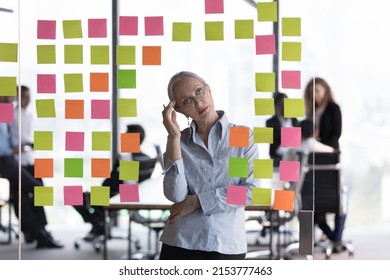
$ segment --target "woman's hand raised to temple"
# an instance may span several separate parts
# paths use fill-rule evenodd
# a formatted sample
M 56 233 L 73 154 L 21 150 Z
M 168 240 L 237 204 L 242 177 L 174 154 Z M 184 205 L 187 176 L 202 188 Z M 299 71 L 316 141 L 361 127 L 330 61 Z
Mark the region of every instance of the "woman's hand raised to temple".
M 170 101 L 168 105 L 166 106 L 162 105 L 164 106 L 164 110 L 162 112 L 163 119 L 163 123 L 168 133 L 171 140 L 179 140 L 181 135 L 180 127 L 179 126 L 177 122 L 176 116 L 176 112 L 173 110 L 175 103 L 175 101 Z

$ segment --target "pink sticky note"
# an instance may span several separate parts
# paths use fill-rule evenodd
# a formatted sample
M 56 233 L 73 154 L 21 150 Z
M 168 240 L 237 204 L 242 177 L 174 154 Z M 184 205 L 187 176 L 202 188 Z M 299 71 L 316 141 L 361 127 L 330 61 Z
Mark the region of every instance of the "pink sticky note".
M 301 72 L 299 71 L 281 71 L 282 87 L 282 88 L 291 89 L 301 89 Z
M 110 119 L 110 100 L 91 100 L 91 118 L 94 119 Z
M 91 38 L 106 38 L 107 36 L 107 20 L 105 19 L 88 19 L 88 37 Z
M 139 188 L 138 184 L 120 184 L 119 187 L 120 198 L 120 202 L 138 202 L 140 201 L 139 196 Z
M 64 205 L 83 205 L 83 191 L 82 186 L 64 186 Z
M 227 189 L 227 199 L 226 203 L 229 204 L 246 205 L 246 195 L 247 191 L 246 187 L 240 186 L 228 186 Z
M 14 111 L 13 104 L 11 103 L 0 103 L 0 123 L 13 123 L 14 119 Z
M 66 132 L 65 141 L 65 150 L 68 151 L 84 151 L 84 132 Z
M 136 16 L 120 16 L 119 19 L 119 35 L 138 35 L 138 17 Z
M 299 127 L 282 127 L 281 130 L 281 146 L 284 147 L 300 147 L 301 145 L 301 128 Z
M 205 0 L 205 13 L 208 14 L 219 14 L 224 13 L 224 0 Z
M 56 93 L 56 75 L 54 74 L 38 74 L 37 77 L 37 93 Z
M 298 182 L 299 181 L 300 173 L 300 162 L 298 161 L 280 161 L 279 170 L 279 179 L 282 181 Z
M 276 52 L 275 35 L 258 35 L 260 36 L 256 36 L 256 54 L 275 54 Z
M 37 37 L 39 39 L 56 39 L 56 21 L 50 20 L 38 20 Z
M 147 36 L 160 35 L 164 35 L 163 21 L 163 17 L 161 16 L 157 16 L 155 17 L 145 17 L 145 35 Z

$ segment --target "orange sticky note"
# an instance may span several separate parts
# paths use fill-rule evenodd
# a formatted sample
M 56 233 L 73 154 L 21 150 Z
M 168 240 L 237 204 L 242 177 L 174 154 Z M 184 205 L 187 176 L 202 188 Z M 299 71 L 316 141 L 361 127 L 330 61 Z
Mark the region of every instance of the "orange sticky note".
M 45 158 L 35 158 L 34 161 L 34 177 L 37 178 L 53 178 L 53 159 Z
M 90 91 L 93 92 L 108 92 L 109 90 L 109 74 L 107 73 L 90 73 Z
M 140 153 L 140 133 L 122 133 L 121 136 L 121 152 L 124 153 L 128 152 L 129 153 Z
M 84 100 L 65 100 L 65 119 L 84 119 Z
M 247 127 L 230 127 L 230 131 L 229 144 L 230 147 L 248 147 L 249 145 L 249 128 Z
M 294 210 L 294 191 L 279 190 L 275 190 L 274 206 L 273 209 L 275 210 L 279 210 L 290 211 L 290 212 Z
M 111 163 L 110 159 L 102 158 L 92 158 L 91 161 L 91 174 L 92 178 L 110 178 Z
M 161 46 L 143 46 L 142 49 L 142 64 L 145 65 L 161 65 Z

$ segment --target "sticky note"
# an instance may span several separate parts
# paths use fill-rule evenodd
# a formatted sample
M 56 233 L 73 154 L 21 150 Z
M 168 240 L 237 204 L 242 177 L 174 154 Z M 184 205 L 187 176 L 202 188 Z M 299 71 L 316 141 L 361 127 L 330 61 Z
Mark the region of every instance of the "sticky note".
M 256 116 L 267 115 L 274 115 L 275 111 L 274 110 L 274 102 L 273 98 L 256 98 L 254 104 L 255 102 L 255 114 Z
M 273 177 L 273 160 L 271 159 L 254 159 L 253 164 L 254 174 L 254 178 L 268 179 L 272 179 Z
M 213 41 L 224 40 L 224 25 L 223 21 L 218 21 L 220 22 L 205 22 L 205 40 L 208 41 Z
M 301 36 L 301 18 L 282 18 L 282 36 Z
M 54 191 L 53 187 L 46 186 L 44 187 L 35 186 L 34 189 L 34 206 L 52 206 L 54 205 L 53 200 L 54 202 Z
M 248 176 L 248 159 L 246 158 L 236 158 L 230 157 L 229 160 L 229 168 L 228 173 L 229 171 L 229 177 L 240 178 L 247 178 Z
M 54 45 L 37 45 L 37 63 L 40 64 L 55 64 L 56 62 L 56 46 Z
M 269 21 L 274 22 L 278 21 L 277 8 L 277 2 L 258 2 L 257 5 L 258 21 L 260 22 L 265 21 Z
M 191 41 L 191 23 L 189 22 L 173 22 L 172 33 L 172 41 L 176 41 L 189 42 Z
M 34 148 L 36 151 L 43 150 L 53 150 L 53 132 L 51 131 L 35 131 L 34 134 Z
M 270 206 L 272 202 L 272 189 L 268 188 L 252 188 L 252 204 L 255 205 L 263 205 Z
M 255 75 L 256 87 L 256 91 L 259 92 L 274 92 L 275 90 L 275 73 L 256 73 Z
M 121 180 L 125 180 L 138 181 L 139 179 L 139 162 L 137 161 L 120 160 L 120 170 L 119 179 Z
M 107 73 L 90 73 L 90 91 L 93 92 L 108 92 L 109 90 L 109 74 Z
M 84 119 L 84 100 L 65 100 L 65 119 Z
M 235 38 L 238 39 L 253 39 L 254 37 L 254 21 L 252 20 L 235 20 Z
M 88 19 L 88 37 L 91 38 L 106 38 L 107 36 L 107 20 L 105 19 Z
M 300 177 L 300 162 L 298 161 L 285 161 L 281 160 L 279 166 L 279 178 L 281 181 L 298 182 Z
M 91 161 L 91 177 L 94 178 L 109 178 L 111 177 L 110 172 L 111 174 L 111 160 L 108 158 L 92 158 Z
M 100 186 L 91 186 L 90 193 L 90 202 L 91 206 L 109 206 L 110 202 L 110 187 Z
M 71 132 L 67 131 L 69 132 L 65 132 L 65 150 L 68 151 L 84 151 L 84 132 Z
M 83 46 L 81 45 L 65 45 L 64 48 L 64 60 L 65 64 L 82 64 L 83 62 Z
M 37 38 L 40 39 L 56 39 L 56 21 L 54 20 L 38 20 L 37 25 Z
M 301 61 L 301 43 L 299 42 L 282 42 L 282 61 Z
M 140 133 L 121 133 L 120 138 L 120 148 L 122 153 L 140 153 Z
M 16 77 L 6 77 L 0 76 L 0 96 L 16 96 Z
M 64 81 L 65 91 L 66 93 L 75 92 L 83 92 L 83 74 L 79 73 L 74 73 L 76 74 L 64 74 Z
M 227 199 L 226 203 L 229 204 L 241 205 L 245 206 L 246 204 L 247 188 L 243 186 L 228 186 L 227 189 Z
M 284 147 L 300 147 L 301 145 L 301 128 L 299 127 L 282 127 L 281 130 L 281 146 Z
M 0 62 L 17 62 L 18 54 L 18 45 L 15 43 L 0 43 Z
M 271 34 L 273 35 L 260 35 L 255 37 L 256 50 L 256 54 L 258 55 L 267 54 L 272 54 L 272 55 L 276 53 L 276 48 L 275 35 Z
M 138 17 L 136 16 L 120 16 L 119 19 L 119 35 L 138 35 Z
M 13 123 L 14 119 L 14 108 L 12 103 L 0 103 L 0 123 Z
M 117 69 L 117 79 L 118 77 L 117 83 L 118 89 L 132 88 L 136 88 L 136 70 L 123 70 L 119 69 L 118 71 Z
M 287 118 L 299 118 L 304 117 L 305 112 L 304 107 L 304 100 L 303 98 L 299 98 L 293 99 L 295 98 L 285 98 L 284 101 L 284 117 Z
M 110 100 L 91 100 L 91 119 L 110 119 Z
M 254 143 L 273 143 L 273 128 L 263 127 L 255 127 L 254 130 Z
M 143 46 L 142 49 L 142 65 L 161 65 L 161 46 Z
M 205 13 L 208 14 L 223 14 L 224 12 L 224 0 L 205 0 Z
M 137 115 L 137 100 L 135 99 L 118 98 L 117 104 L 118 110 L 118 117 L 136 117 Z
M 83 205 L 83 190 L 82 186 L 64 186 L 63 190 L 64 200 L 64 205 L 70 205 L 72 206 Z
M 54 160 L 51 158 L 35 158 L 34 161 L 34 177 L 37 178 L 53 178 L 54 172 L 53 173 L 54 167 Z
M 299 71 L 281 71 L 281 80 L 282 88 L 289 89 L 301 89 L 301 72 Z
M 92 65 L 105 65 L 109 64 L 109 46 L 91 46 L 90 50 L 91 62 Z
M 133 65 L 135 64 L 136 56 L 135 51 L 135 46 L 117 46 L 117 65 Z
M 56 74 L 37 74 L 37 93 L 56 93 Z
M 147 36 L 164 35 L 163 17 L 161 16 L 152 16 L 150 17 L 145 17 L 144 24 L 145 22 L 145 35 Z
M 291 213 L 294 209 L 294 199 L 295 195 L 293 191 L 281 190 L 275 190 L 275 194 L 274 203 L 273 209 L 276 210 L 290 211 Z
M 247 127 L 241 127 L 235 126 L 237 127 L 230 127 L 229 130 L 229 146 L 232 147 L 248 147 L 249 145 L 249 128 Z
M 83 176 L 83 159 L 81 158 L 64 158 L 64 177 L 69 178 L 82 178 Z
M 140 201 L 139 194 L 139 188 L 138 184 L 120 184 L 119 186 L 120 202 L 138 202 Z
M 37 117 L 40 118 L 56 118 L 55 103 L 54 99 L 38 99 L 40 100 L 36 100 L 36 105 Z
M 110 151 L 111 147 L 111 132 L 105 132 L 97 131 L 93 131 L 92 134 L 92 150 L 95 151 Z
M 80 38 L 82 38 L 82 31 L 81 20 L 64 20 L 63 23 L 63 34 L 65 39 Z

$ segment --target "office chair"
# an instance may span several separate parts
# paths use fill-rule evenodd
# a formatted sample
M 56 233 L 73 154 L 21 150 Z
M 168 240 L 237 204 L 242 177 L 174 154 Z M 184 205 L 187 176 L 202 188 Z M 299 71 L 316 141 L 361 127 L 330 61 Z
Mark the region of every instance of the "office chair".
M 8 180 L 4 178 L 0 178 L 0 231 L 1 231 L 7 234 L 8 236 L 6 241 L 1 241 L 0 244 L 10 244 L 12 239 L 12 233 L 14 233 L 17 239 L 19 237 L 17 232 L 13 225 L 12 224 L 12 208 L 10 202 L 10 185 Z M 6 226 L 2 224 L 2 208 L 6 205 L 8 205 L 8 223 Z

